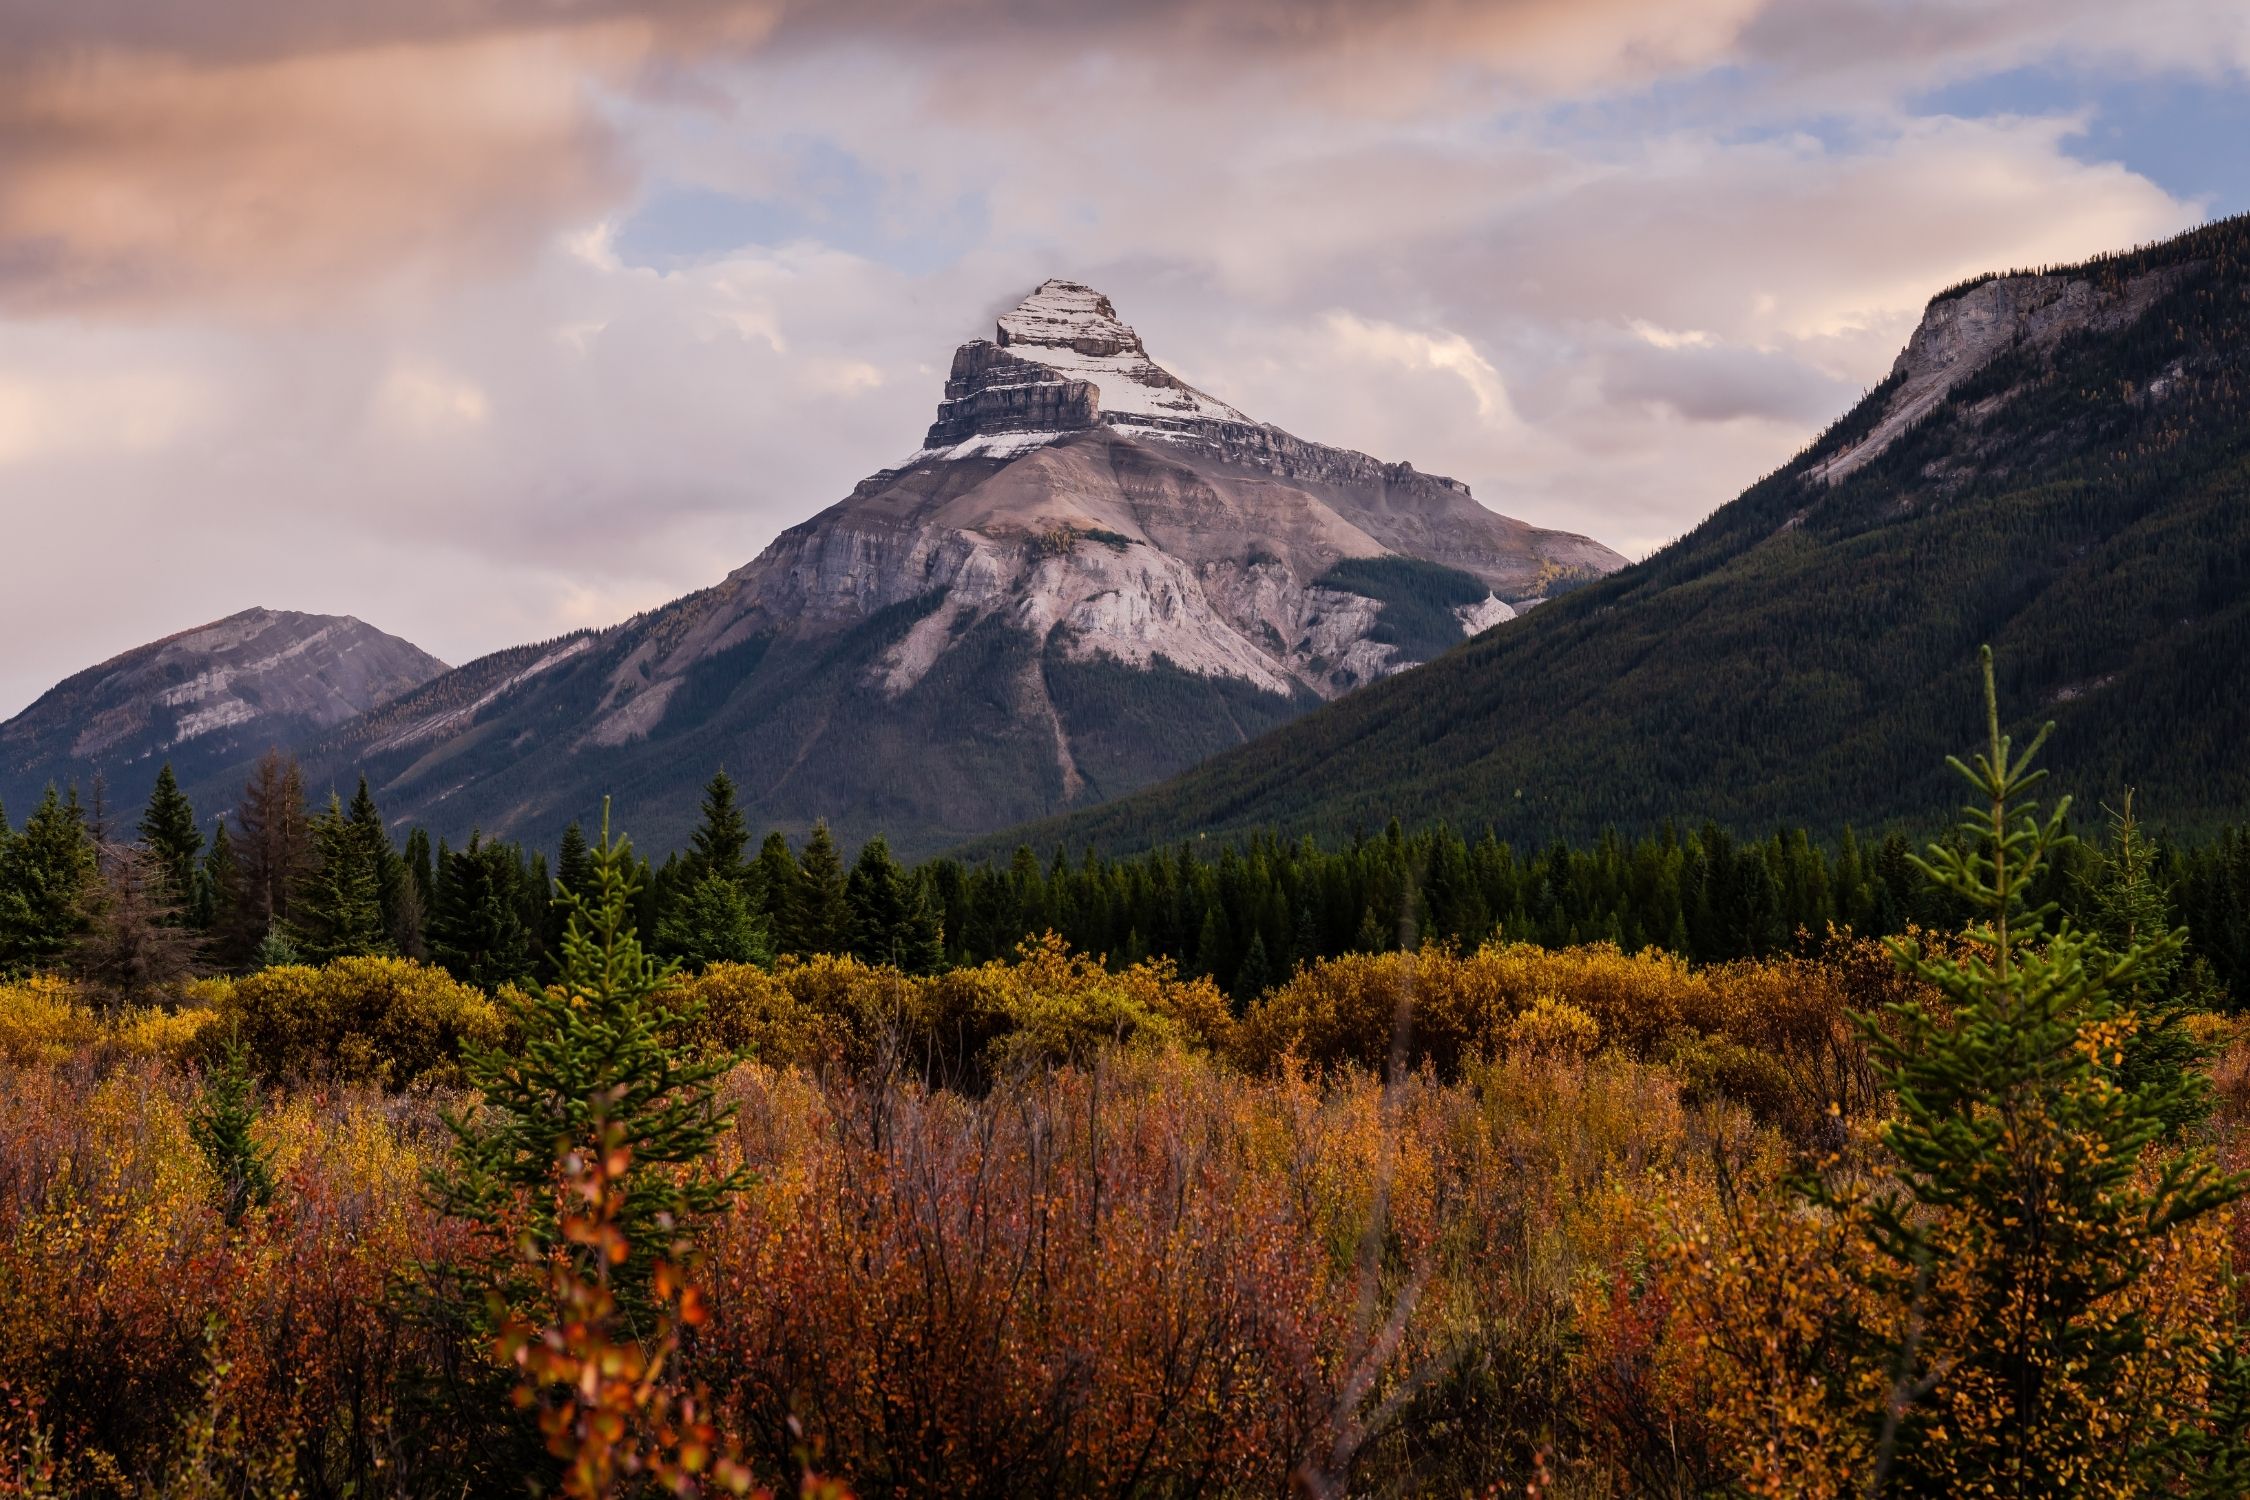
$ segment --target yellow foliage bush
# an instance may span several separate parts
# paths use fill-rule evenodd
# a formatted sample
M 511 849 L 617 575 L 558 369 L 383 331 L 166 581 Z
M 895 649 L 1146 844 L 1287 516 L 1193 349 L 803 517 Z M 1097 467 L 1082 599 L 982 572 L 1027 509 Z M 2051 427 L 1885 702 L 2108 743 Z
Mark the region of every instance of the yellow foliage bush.
M 993 1069 L 1035 1059 L 1081 1060 L 1099 1045 L 1214 1045 L 1224 1041 L 1233 1023 L 1224 998 L 1208 980 L 1181 980 L 1169 960 L 1141 963 L 1117 973 L 1051 935 L 1023 946 L 1016 959 L 919 978 L 847 957 L 784 958 L 771 973 L 748 965 L 718 965 L 678 981 L 673 1002 L 692 1019 L 682 1022 L 683 1038 L 705 1047 L 742 1052 L 777 1066 L 841 1062 L 861 1067 L 893 1051 L 900 1063 L 948 1081 L 987 1077 Z
M 1653 950 L 1630 956 L 1607 944 L 1552 951 L 1527 944 L 1490 944 L 1467 955 L 1437 946 L 1414 952 L 1345 956 L 1303 968 L 1252 1010 L 1240 1027 L 1235 1054 L 1251 1067 L 1269 1067 L 1290 1051 L 1321 1067 L 1350 1061 L 1380 1068 L 1390 1053 L 1395 1029 L 1407 1026 L 1411 1057 L 1431 1062 L 1448 1076 L 1504 1039 L 1512 1022 L 1544 997 L 1567 1003 L 1594 1024 L 1600 1036 L 1638 1055 L 1685 1018 L 1683 1011 L 1697 999 L 1698 981 L 1682 959 Z
M 1549 995 L 1537 996 L 1530 1007 L 1511 1018 L 1505 1033 L 1509 1048 L 1534 1054 L 1584 1057 L 1594 1052 L 1601 1037 L 1600 1023 L 1578 1006 Z
M 132 1010 L 115 1018 L 108 1026 L 109 1039 L 124 1053 L 178 1063 L 207 1055 L 215 1029 L 222 1024 L 215 1008 L 184 1006 L 175 1010 L 151 1007 Z
M 841 1057 L 846 1031 L 839 1015 L 817 1008 L 778 975 L 751 964 L 718 963 L 695 975 L 682 977 L 666 999 L 688 1019 L 674 1030 L 675 1039 L 697 1048 L 743 1054 L 775 1066 L 816 1065 Z M 839 979 L 848 991 L 850 976 L 825 975 L 832 990 Z M 813 966 L 784 959 L 784 971 Z M 832 970 L 839 960 L 812 961 Z M 865 965 L 851 965 L 872 975 Z
M 176 1010 L 159 1007 L 134 1008 L 106 1015 L 88 1004 L 77 984 L 57 976 L 37 976 L 0 985 L 0 1060 L 22 1068 L 57 1061 L 85 1051 L 182 1063 L 198 1055 L 203 1034 L 218 1018 L 208 1006 L 190 1004 Z
M 98 1041 L 102 1030 L 91 1010 L 81 1002 L 75 986 L 62 978 L 35 976 L 11 982 L 0 982 L 0 1058 L 18 1066 L 32 1066 L 44 1061 L 60 1060 Z
M 324 966 L 280 965 L 232 981 L 220 999 L 218 1027 L 239 1035 L 257 1068 L 272 1077 L 376 1083 L 392 1087 L 457 1081 L 462 1043 L 498 1044 L 507 1032 L 506 1002 L 453 979 L 441 969 L 398 958 L 356 957 L 339 959 Z

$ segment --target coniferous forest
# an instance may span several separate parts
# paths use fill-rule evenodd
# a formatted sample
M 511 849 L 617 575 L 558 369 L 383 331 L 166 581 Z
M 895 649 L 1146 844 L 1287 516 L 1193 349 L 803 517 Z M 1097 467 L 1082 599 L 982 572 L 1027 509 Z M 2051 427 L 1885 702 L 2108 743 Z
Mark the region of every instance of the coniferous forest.
M 1661 950 L 1699 965 L 1798 952 L 1834 928 L 1873 938 L 1962 925 L 1966 911 L 1918 870 L 1920 844 L 1899 832 L 1865 842 L 1848 829 L 1831 847 L 1800 828 L 1739 840 L 1714 824 L 1519 851 L 1486 831 L 1472 840 L 1443 824 L 1409 833 L 1397 826 L 1335 846 L 1265 837 L 1115 859 L 1019 846 L 1007 861 L 901 863 L 880 836 L 850 850 L 820 827 L 800 842 L 748 828 L 723 770 L 708 782 L 690 843 L 657 863 L 636 855 L 634 918 L 653 952 L 688 969 L 836 953 L 922 975 L 1004 959 L 1047 933 L 1116 967 L 1161 958 L 1245 1005 L 1305 963 L 1437 944 L 1472 950 L 1490 941 Z M 586 879 L 588 831 L 572 823 L 547 850 L 473 836 L 458 850 L 416 828 L 399 839 L 361 778 L 348 801 L 332 792 L 316 808 L 295 762 L 275 753 L 261 761 L 234 812 L 205 826 L 164 767 L 138 820 L 120 828 L 108 810 L 52 788 L 19 830 L 0 830 L 0 962 L 17 970 L 58 964 L 132 988 L 202 968 L 378 955 L 424 960 L 480 988 L 551 983 L 560 969 L 564 903 Z M 2232 827 L 2181 842 L 2152 832 L 2127 792 L 2136 842 L 2190 934 L 2184 960 L 2216 1009 L 2250 1002 L 2250 828 Z M 2050 861 L 2037 897 L 2084 923 L 2113 841 L 2111 817 Z

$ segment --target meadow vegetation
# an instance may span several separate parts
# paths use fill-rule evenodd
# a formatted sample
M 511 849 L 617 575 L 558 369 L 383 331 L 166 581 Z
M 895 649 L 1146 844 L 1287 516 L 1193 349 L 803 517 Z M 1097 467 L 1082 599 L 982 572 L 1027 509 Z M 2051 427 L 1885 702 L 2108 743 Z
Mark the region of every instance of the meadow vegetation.
M 1167 958 L 1104 959 L 1049 933 L 973 966 L 929 962 L 928 910 L 903 874 L 864 862 L 795 916 L 881 948 L 773 956 L 728 889 L 703 893 L 711 927 L 641 946 L 647 866 L 606 833 L 573 849 L 543 983 L 350 949 L 383 909 L 375 879 L 297 888 L 289 942 L 219 973 L 77 965 L 0 980 L 0 1492 L 61 1495 L 800 1494 L 809 1495 L 2235 1495 L 2250 1472 L 2250 1359 L 2233 1280 L 2250 1240 L 2250 1033 L 2191 960 L 2156 858 L 2124 807 L 2074 923 L 2046 897 L 2071 849 L 2061 810 L 2030 814 L 2037 774 L 1992 717 L 1969 824 L 1915 866 L 1961 920 L 1883 941 L 1830 928 L 1778 955 L 1700 962 L 1660 948 L 1442 941 L 1306 960 L 1247 997 Z M 333 861 L 348 859 L 354 818 L 335 807 L 323 822 Z M 473 922 L 435 925 L 476 966 Z M 722 837 L 693 881 L 726 878 Z

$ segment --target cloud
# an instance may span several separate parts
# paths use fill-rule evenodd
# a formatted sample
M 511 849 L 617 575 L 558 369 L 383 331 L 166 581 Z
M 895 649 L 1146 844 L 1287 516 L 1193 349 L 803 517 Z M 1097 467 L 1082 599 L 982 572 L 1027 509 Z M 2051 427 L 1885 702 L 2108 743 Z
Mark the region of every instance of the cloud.
M 1850 382 L 1822 374 L 1799 359 L 1778 352 L 1697 344 L 1654 345 L 1638 337 L 1599 356 L 1602 394 L 1614 403 L 1650 403 L 1691 422 L 1778 421 L 1799 427 L 1816 426 L 1845 409 L 1858 391 Z
M 591 214 L 623 194 L 628 181 L 584 83 L 591 49 L 561 42 L 528 47 L 494 40 L 192 66 L 171 58 L 111 54 L 0 78 L 0 307 L 25 312 L 253 311 L 304 314 L 460 272 L 488 272 L 516 265 L 562 221 Z
M 1326 329 L 1340 359 L 1361 364 L 1395 365 L 1411 371 L 1437 371 L 1458 380 L 1473 398 L 1478 421 L 1498 428 L 1513 425 L 1515 416 L 1498 372 L 1467 338 L 1455 333 L 1425 333 L 1364 319 L 1340 310 L 1325 316 Z
M 2072 158 L 2080 118 L 1928 118 L 1900 102 L 1938 77 L 2065 54 L 2123 69 L 2236 66 L 2227 8 L 2154 0 L 2128 24 L 2079 0 L 1912 9 L 1842 0 L 1357 5 L 1338 0 L 1114 3 L 423 0 L 152 6 L 132 0 L 0 0 L 0 509 L 15 554 L 78 560 L 0 590 L 0 715 L 89 661 L 251 603 L 355 613 L 453 660 L 652 606 L 715 580 L 920 440 L 953 347 L 1047 274 L 1093 281 L 1179 375 L 1286 429 L 1462 478 L 1493 508 L 1641 552 L 1678 533 L 1791 452 L 1887 369 L 1931 289 L 1989 267 L 2064 260 L 2182 229 L 2203 212 L 2128 171 Z

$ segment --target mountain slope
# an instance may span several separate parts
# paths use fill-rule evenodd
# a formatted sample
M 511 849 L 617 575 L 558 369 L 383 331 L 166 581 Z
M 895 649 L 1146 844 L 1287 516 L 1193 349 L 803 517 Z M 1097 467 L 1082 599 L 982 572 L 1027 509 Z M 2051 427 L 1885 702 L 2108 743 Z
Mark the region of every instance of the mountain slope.
M 113 800 L 137 806 L 163 761 L 171 760 L 181 780 L 191 786 L 271 744 L 300 744 L 447 672 L 446 664 L 409 643 L 352 618 L 254 608 L 131 650 L 65 680 L 0 728 L 0 801 L 22 813 L 50 781 L 89 787 L 96 774 L 105 777 Z
M 1439 818 L 1531 840 L 1710 817 L 1748 831 L 1800 821 L 1817 829 L 1944 817 L 1958 797 L 1942 759 L 1975 737 L 1975 647 L 1996 646 L 2004 703 L 2028 725 L 2052 716 L 2057 789 L 2106 800 L 2135 785 L 2146 814 L 2182 826 L 2239 816 L 2250 795 L 2250 396 L 2250 219 L 2232 219 L 2157 246 L 2063 270 L 1988 278 L 1937 297 L 1890 377 L 1810 448 L 1667 549 L 1403 677 L 1374 686 L 1145 794 L 979 845 L 1090 841 L 1115 850 L 1265 827 L 1326 834 Z
M 751 817 L 797 829 L 824 817 L 852 838 L 883 831 L 909 852 L 1134 789 L 1447 646 L 1557 589 L 1609 572 L 1623 560 L 1587 538 L 1536 529 L 1482 509 L 1458 482 L 1304 440 L 1256 421 L 1162 370 L 1099 292 L 1051 280 L 956 353 L 935 419 L 919 451 L 796 528 L 719 584 L 609 630 L 470 665 L 324 742 L 324 765 L 367 767 L 391 811 L 448 831 L 547 834 L 609 793 L 642 839 L 661 848 L 685 835 L 699 783 L 722 765 L 738 779 Z

